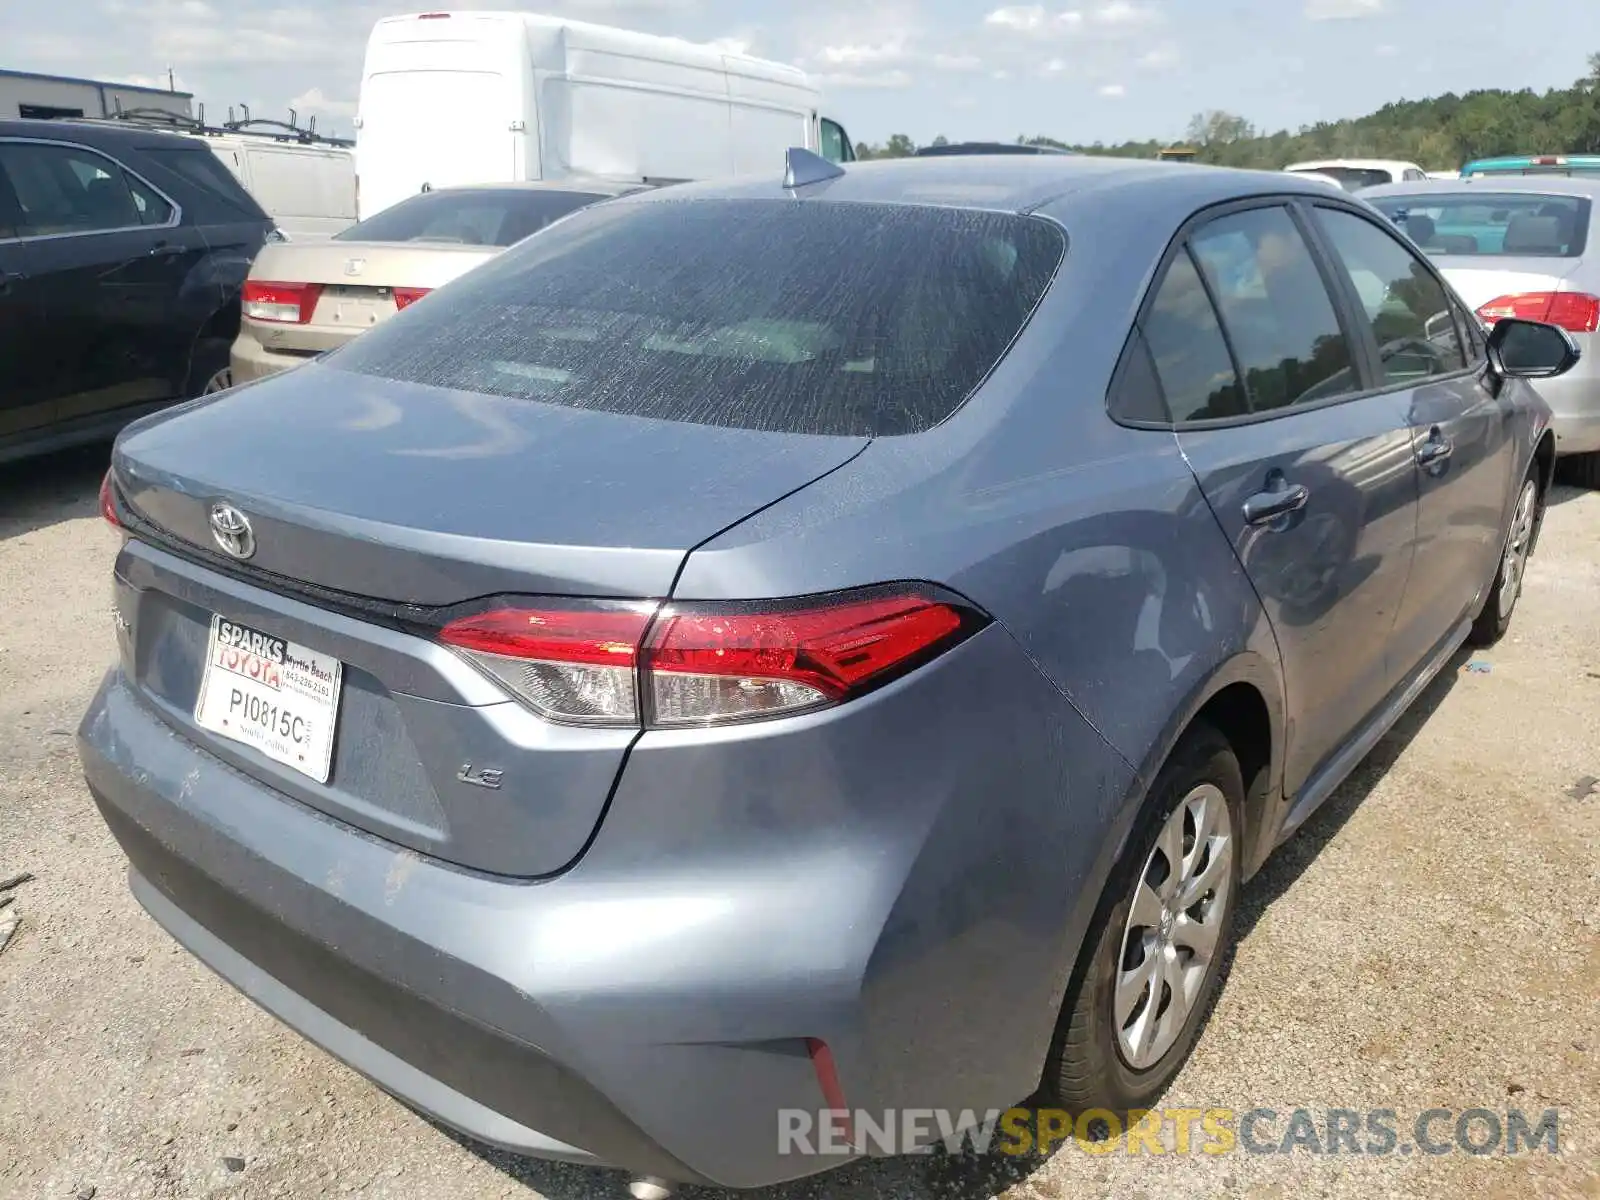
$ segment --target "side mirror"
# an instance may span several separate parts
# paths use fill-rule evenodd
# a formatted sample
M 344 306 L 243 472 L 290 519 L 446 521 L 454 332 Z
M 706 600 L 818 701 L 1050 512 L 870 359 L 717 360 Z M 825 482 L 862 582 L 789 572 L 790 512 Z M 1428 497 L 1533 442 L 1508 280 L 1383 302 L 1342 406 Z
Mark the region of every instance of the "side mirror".
M 1502 318 L 1494 326 L 1487 339 L 1487 354 L 1491 369 L 1501 377 L 1539 379 L 1560 376 L 1571 370 L 1580 361 L 1581 351 L 1571 336 L 1558 326 L 1514 318 Z

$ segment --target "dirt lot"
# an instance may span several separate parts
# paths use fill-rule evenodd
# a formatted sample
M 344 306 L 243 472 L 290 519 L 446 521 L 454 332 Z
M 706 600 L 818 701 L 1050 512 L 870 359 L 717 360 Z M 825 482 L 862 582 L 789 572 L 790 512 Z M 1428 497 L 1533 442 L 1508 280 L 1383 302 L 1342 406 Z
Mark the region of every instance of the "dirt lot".
M 1600 795 L 1573 784 L 1600 771 L 1600 495 L 1559 492 L 1510 638 L 1468 671 L 1464 655 L 1313 822 L 1247 890 L 1244 937 L 1210 1026 L 1166 1105 L 1277 1110 L 1255 1140 L 1276 1145 L 1296 1108 L 1396 1109 L 1403 1145 L 1416 1115 L 1430 1108 L 1560 1111 L 1559 1154 L 1346 1154 L 1092 1155 L 1071 1143 L 1047 1160 L 912 1158 L 866 1164 L 762 1198 L 1055 1197 L 1600 1197 Z M 31 870 L 37 879 L 14 890 L 21 925 L 0 958 L 0 1197 L 148 1197 L 362 1196 L 451 1200 L 492 1196 L 623 1197 L 620 1175 L 522 1163 L 454 1141 L 275 1023 L 178 950 L 126 894 L 122 859 L 82 787 L 71 731 L 113 652 L 107 578 L 115 540 L 94 512 L 104 450 L 0 471 L 0 877 Z

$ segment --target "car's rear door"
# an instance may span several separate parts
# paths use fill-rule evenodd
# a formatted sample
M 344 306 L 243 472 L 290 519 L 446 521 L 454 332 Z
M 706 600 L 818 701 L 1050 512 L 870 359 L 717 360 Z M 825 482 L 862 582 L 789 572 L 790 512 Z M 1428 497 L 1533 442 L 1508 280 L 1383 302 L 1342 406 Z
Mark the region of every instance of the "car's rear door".
M 1364 316 L 1377 385 L 1405 402 L 1419 471 L 1419 502 L 1415 562 L 1390 647 L 1395 683 L 1410 675 L 1470 613 L 1492 582 L 1517 471 L 1510 394 L 1491 387 L 1465 313 L 1430 265 L 1379 220 L 1353 210 L 1318 203 L 1311 209 L 1337 269 L 1348 280 L 1352 302 Z
M 38 349 L 38 323 L 26 267 L 27 252 L 20 238 L 22 215 L 3 168 L 0 164 L 0 381 L 0 441 L 50 423 L 54 410 L 54 390 Z
M 194 331 L 175 319 L 182 282 L 206 250 L 197 230 L 183 224 L 179 207 L 171 199 L 98 149 L 62 141 L 14 139 L 0 142 L 0 158 L 23 213 L 24 270 L 42 338 L 34 348 L 45 376 L 55 382 L 57 422 L 87 419 L 121 408 L 176 397 L 182 390 Z
M 1285 792 L 1293 796 L 1383 702 L 1389 683 L 1386 643 L 1407 584 L 1415 530 L 1417 485 L 1406 401 L 1393 394 L 1367 394 L 1366 368 L 1347 312 L 1290 201 L 1253 201 L 1209 211 L 1187 230 L 1141 323 L 1182 448 L 1215 516 L 1258 594 L 1278 640 L 1291 712 L 1285 770 Z

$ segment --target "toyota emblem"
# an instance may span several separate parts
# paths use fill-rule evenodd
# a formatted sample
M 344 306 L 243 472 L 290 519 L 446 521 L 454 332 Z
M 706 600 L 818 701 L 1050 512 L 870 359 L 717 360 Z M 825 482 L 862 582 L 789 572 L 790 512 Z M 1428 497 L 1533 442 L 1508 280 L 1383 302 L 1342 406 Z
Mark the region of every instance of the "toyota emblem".
M 214 540 L 221 549 L 232 557 L 243 560 L 252 557 L 256 547 L 253 529 L 245 514 L 230 504 L 220 502 L 212 505 L 209 516 L 209 523 Z

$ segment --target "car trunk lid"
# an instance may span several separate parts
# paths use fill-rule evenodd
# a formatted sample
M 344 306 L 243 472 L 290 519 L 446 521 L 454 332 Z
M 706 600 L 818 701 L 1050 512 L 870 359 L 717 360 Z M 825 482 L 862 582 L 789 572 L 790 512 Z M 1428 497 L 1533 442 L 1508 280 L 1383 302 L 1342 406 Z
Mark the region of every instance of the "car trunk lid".
M 318 362 L 256 383 L 190 409 L 182 418 L 133 428 L 114 454 L 118 482 L 133 507 L 158 526 L 207 553 L 218 552 L 209 521 L 211 504 L 225 501 L 249 516 L 257 540 L 250 567 L 287 579 L 356 596 L 434 607 L 499 592 L 638 597 L 665 597 L 684 555 L 697 544 L 850 459 L 867 439 L 754 431 L 578 409 L 370 377 Z
M 1505 296 L 1568 290 L 1564 282 L 1578 266 L 1580 259 L 1547 257 L 1498 257 L 1488 259 L 1465 256 L 1435 255 L 1433 260 L 1463 300 L 1475 311 L 1492 300 Z
M 689 549 L 851 459 L 867 439 L 766 433 L 585 411 L 369 378 L 317 362 L 130 428 L 114 453 L 114 482 L 132 540 L 118 563 L 124 670 L 173 726 L 210 753 L 286 795 L 407 848 L 471 868 L 525 878 L 555 873 L 574 861 L 592 836 L 637 728 L 563 725 L 543 719 L 435 635 L 451 606 L 503 595 L 653 598 L 666 597 Z M 213 531 L 213 506 L 228 505 L 252 525 L 253 554 L 233 559 Z M 306 743 L 279 737 L 320 722 Z M 270 680 L 238 682 L 264 662 Z M 243 727 L 259 715 L 269 730 Z
M 410 302 L 446 284 L 503 251 L 501 247 L 433 242 L 388 243 L 332 240 L 309 243 L 271 243 L 255 258 L 245 296 L 244 318 L 262 340 L 273 349 L 325 351 L 382 322 Z M 259 297 L 272 301 L 295 300 L 302 308 L 299 319 L 265 320 L 254 318 L 252 300 Z M 303 290 L 283 296 L 274 294 L 273 284 Z

